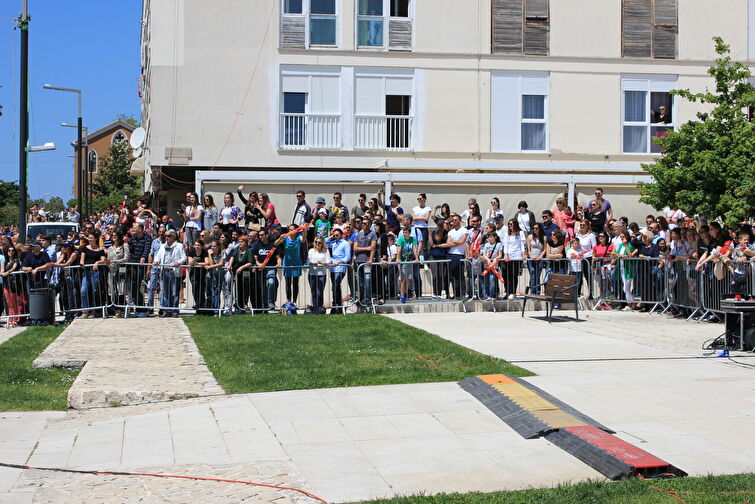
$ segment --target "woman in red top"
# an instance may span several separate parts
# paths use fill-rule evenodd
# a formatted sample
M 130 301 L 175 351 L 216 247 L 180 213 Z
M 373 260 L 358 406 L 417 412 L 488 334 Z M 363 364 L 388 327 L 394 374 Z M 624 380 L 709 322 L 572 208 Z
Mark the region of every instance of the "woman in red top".
M 597 244 L 593 247 L 592 251 L 594 272 L 600 286 L 600 299 L 604 300 L 611 297 L 611 271 L 613 268 L 610 254 L 614 251 L 608 235 L 605 231 L 601 231 L 597 237 Z M 598 309 L 604 309 L 608 310 L 612 309 L 611 305 L 604 301 L 599 305 Z

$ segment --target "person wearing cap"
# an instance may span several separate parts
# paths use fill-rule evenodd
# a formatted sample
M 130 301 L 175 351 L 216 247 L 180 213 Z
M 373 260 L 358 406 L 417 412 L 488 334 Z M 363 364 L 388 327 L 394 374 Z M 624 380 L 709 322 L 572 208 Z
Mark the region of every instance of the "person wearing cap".
M 517 221 L 521 230 L 527 235 L 531 234 L 534 225 L 536 221 L 534 213 L 528 210 L 528 206 L 527 202 L 523 200 L 518 203 L 518 212 L 516 216 Z
M 46 286 L 47 278 L 44 272 L 52 266 L 51 260 L 48 254 L 43 249 L 42 244 L 38 241 L 31 242 L 31 252 L 26 255 L 22 262 L 22 270 L 31 274 L 30 279 L 33 287 L 42 287 Z
M 314 225 L 315 233 L 315 237 L 323 238 L 323 239 L 327 238 L 330 234 L 332 228 L 332 224 L 328 218 L 328 210 L 323 207 L 318 209 L 318 216 L 316 221 Z M 324 198 L 318 198 L 318 203 L 322 199 L 324 205 Z
M 171 229 L 165 232 L 166 242 L 162 244 L 154 258 L 153 265 L 161 268 L 161 285 L 160 304 L 163 309 L 163 316 L 178 317 L 178 297 L 181 278 L 181 265 L 186 264 L 187 258 L 183 245 L 177 242 L 177 235 L 176 231 Z
M 312 209 L 312 213 L 310 221 L 313 225 L 316 220 L 320 218 L 320 213 L 322 209 L 326 210 L 326 216 L 329 217 L 329 212 L 325 207 L 326 201 L 324 197 L 318 196 L 315 201 L 315 205 Z

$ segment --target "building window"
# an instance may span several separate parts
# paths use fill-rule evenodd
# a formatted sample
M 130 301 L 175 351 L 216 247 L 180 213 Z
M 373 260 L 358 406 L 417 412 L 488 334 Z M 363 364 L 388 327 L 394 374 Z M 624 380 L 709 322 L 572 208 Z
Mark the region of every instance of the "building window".
M 119 131 L 115 133 L 112 139 L 111 143 L 123 142 L 128 141 L 127 137 L 123 132 L 119 130 Z
M 677 14 L 677 0 L 622 0 L 622 53 L 624 57 L 671 59 L 676 58 L 677 33 L 678 29 Z
M 382 70 L 370 71 L 365 69 L 357 72 L 355 82 L 354 148 L 358 150 L 409 151 L 414 149 L 413 140 L 414 118 L 413 114 L 414 98 L 414 80 L 412 71 L 398 70 Z
M 654 78 L 629 77 L 622 79 L 622 91 L 623 95 L 622 104 L 623 113 L 622 144 L 624 153 L 660 153 L 661 149 L 652 139 L 658 137 L 665 137 L 669 130 L 673 130 L 675 125 L 674 102 L 673 96 L 670 92 L 675 86 L 676 78 Z
M 357 47 L 362 48 L 374 48 L 398 50 L 410 50 L 412 46 L 412 33 L 411 8 L 410 0 L 358 0 L 357 13 Z
M 98 156 L 96 150 L 89 150 L 88 157 L 88 169 L 89 173 L 96 173 L 98 168 Z
M 319 47 L 336 47 L 338 43 L 337 14 L 337 0 L 282 0 L 281 26 L 280 24 L 281 37 L 280 45 L 284 48 L 295 48 L 302 49 L 314 46 Z
M 549 52 L 549 31 L 550 27 L 549 12 L 549 0 L 492 0 L 492 53 L 497 54 L 542 55 L 547 56 Z
M 548 74 L 540 73 L 531 73 L 521 74 L 509 72 L 494 72 L 492 76 L 491 93 L 491 149 L 495 152 L 548 152 L 548 91 L 549 81 Z
M 282 69 L 281 80 L 280 129 L 279 147 L 284 150 L 309 150 L 313 149 L 332 150 L 341 148 L 340 69 L 317 68 L 310 71 L 304 66 L 288 69 Z
M 311 0 L 310 19 L 310 45 L 332 46 L 336 46 L 336 0 Z

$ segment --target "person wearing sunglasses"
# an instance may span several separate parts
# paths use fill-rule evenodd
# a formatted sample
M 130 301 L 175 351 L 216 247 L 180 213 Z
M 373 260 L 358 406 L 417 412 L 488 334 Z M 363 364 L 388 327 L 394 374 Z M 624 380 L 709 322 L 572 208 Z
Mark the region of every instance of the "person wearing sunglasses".
M 486 211 L 485 222 L 487 224 L 495 224 L 496 219 L 499 215 L 503 219 L 503 212 L 500 207 L 500 200 L 496 197 L 492 197 L 490 201 L 490 208 Z
M 597 201 L 600 203 L 602 211 L 606 213 L 608 220 L 614 219 L 612 207 L 608 200 L 604 199 L 603 195 L 604 193 L 602 188 L 599 187 L 594 190 L 594 199 L 589 202 L 587 206 L 588 210 L 593 208 L 593 202 Z

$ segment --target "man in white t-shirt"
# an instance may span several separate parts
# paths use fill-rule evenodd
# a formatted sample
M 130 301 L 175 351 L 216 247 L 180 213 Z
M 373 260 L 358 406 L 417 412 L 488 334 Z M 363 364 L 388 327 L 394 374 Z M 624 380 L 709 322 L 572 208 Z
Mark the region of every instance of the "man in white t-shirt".
M 469 231 L 461 226 L 461 219 L 458 215 L 451 217 L 451 228 L 448 234 L 448 240 L 444 247 L 449 249 L 450 266 L 449 271 L 454 291 L 454 296 L 458 298 L 463 298 L 464 294 L 463 290 L 465 285 L 462 259 L 465 257 Z
M 429 256 L 429 236 L 428 223 L 431 217 L 432 208 L 426 205 L 427 198 L 425 193 L 419 193 L 417 200 L 419 204 L 412 209 L 413 224 L 422 234 L 422 238 L 423 245 L 422 254 L 425 256 Z

